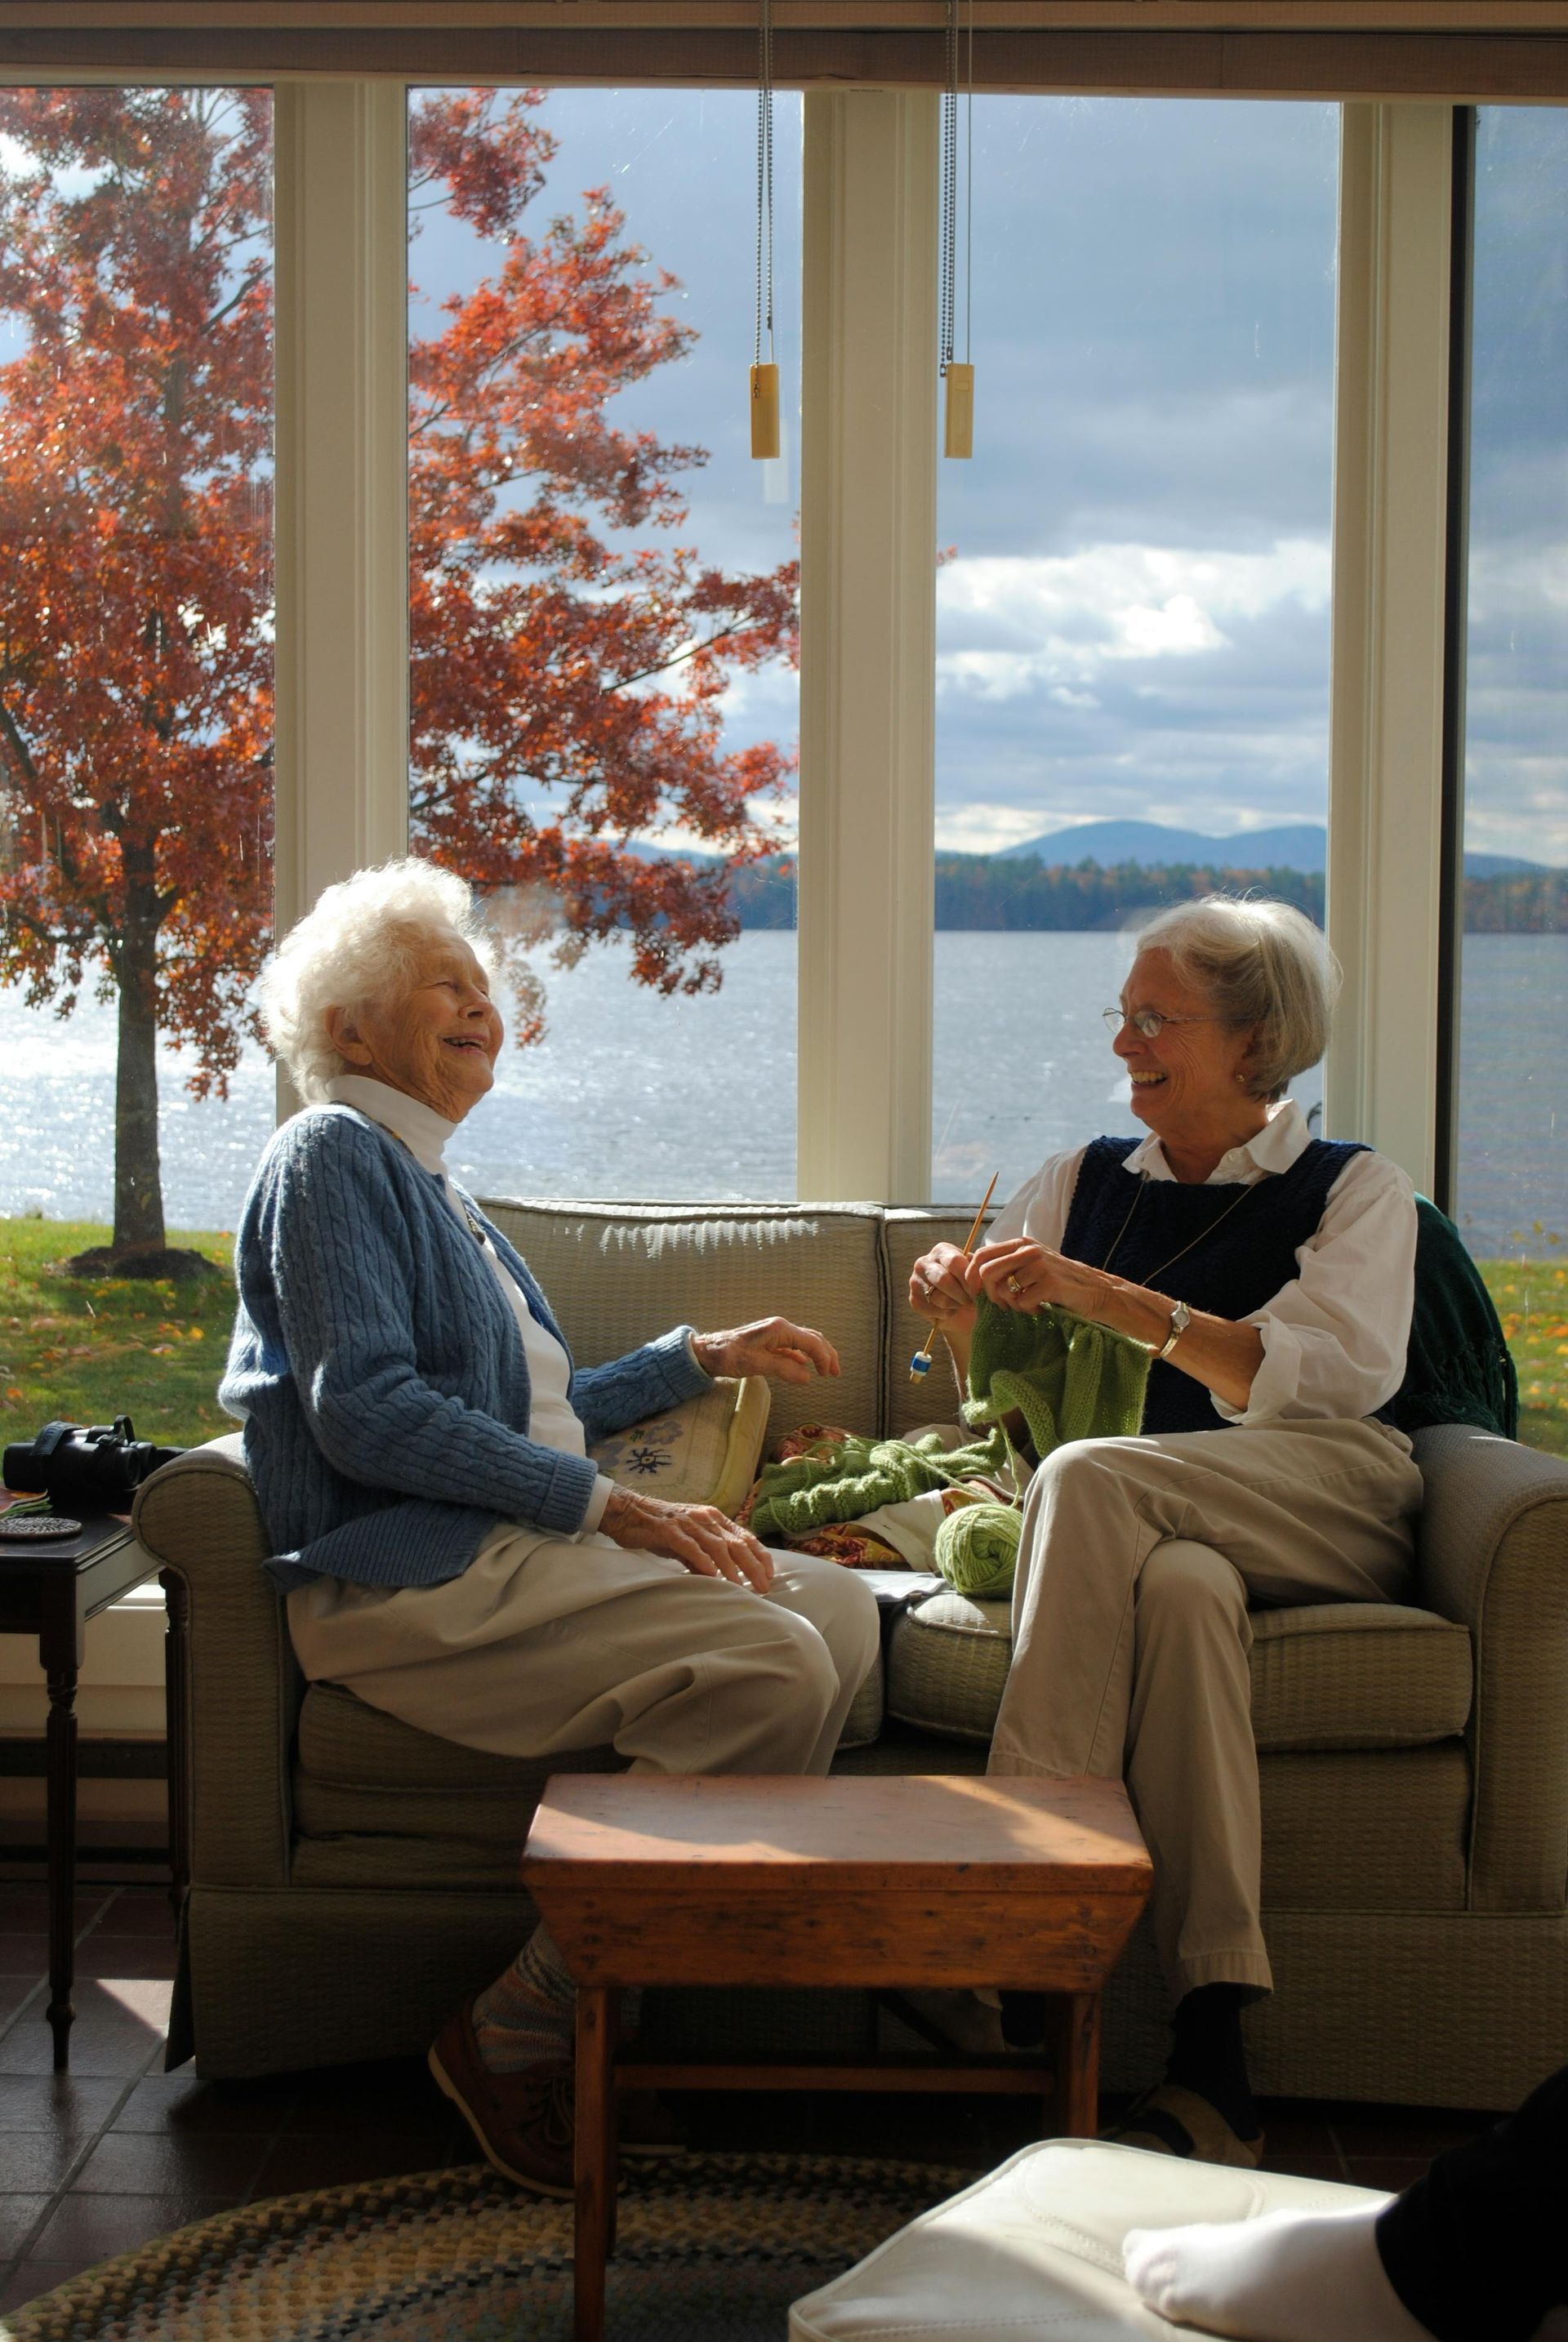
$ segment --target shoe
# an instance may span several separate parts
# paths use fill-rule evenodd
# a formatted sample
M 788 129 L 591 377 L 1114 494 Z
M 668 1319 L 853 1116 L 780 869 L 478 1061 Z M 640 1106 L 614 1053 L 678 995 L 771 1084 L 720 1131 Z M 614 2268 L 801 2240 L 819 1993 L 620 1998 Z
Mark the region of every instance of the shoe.
M 442 2092 L 459 2109 L 490 2167 L 514 2184 L 534 2194 L 569 2200 L 574 2194 L 574 2070 L 569 2061 L 558 2060 L 529 2066 L 514 2073 L 494 2074 L 483 2063 L 474 2029 L 472 1996 L 443 2027 L 428 2054 L 429 2069 Z
M 1119 2123 L 1099 2134 L 1104 2140 L 1159 2154 L 1181 2157 L 1223 2167 L 1253 2170 L 1260 2166 L 1265 2142 L 1262 2131 L 1250 2140 L 1239 2137 L 1211 2102 L 1181 2085 L 1164 2081 L 1143 2093 L 1128 2108 Z

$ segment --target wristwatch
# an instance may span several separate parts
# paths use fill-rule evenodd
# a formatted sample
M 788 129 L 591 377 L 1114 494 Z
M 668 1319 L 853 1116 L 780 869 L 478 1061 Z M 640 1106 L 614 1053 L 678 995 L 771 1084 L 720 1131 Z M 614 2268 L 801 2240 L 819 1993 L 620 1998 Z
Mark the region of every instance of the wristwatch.
M 1191 1321 L 1192 1313 L 1184 1302 L 1178 1300 L 1174 1304 L 1166 1339 L 1154 1354 L 1155 1362 L 1168 1358 Z

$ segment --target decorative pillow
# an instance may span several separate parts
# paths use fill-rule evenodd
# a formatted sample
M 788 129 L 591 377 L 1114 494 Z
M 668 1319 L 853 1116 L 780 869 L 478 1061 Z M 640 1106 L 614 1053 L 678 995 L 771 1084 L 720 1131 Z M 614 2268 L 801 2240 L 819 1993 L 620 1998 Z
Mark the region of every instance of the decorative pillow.
M 733 1516 L 741 1508 L 757 1471 L 772 1403 L 766 1378 L 750 1376 L 739 1379 L 717 1378 L 712 1389 L 658 1416 L 643 1422 L 593 1445 L 588 1452 L 602 1473 L 621 1486 L 658 1495 L 671 1501 L 710 1504 Z

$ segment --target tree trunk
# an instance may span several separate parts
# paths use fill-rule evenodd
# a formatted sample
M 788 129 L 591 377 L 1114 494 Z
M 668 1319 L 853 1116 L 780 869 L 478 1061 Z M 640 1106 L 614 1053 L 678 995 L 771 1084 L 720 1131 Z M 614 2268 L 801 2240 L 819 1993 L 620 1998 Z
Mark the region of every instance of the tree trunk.
M 127 880 L 124 929 L 117 958 L 119 991 L 115 1114 L 115 1220 L 112 1248 L 115 1255 L 162 1251 L 165 1242 L 161 1186 L 156 1076 L 156 939 L 159 922 L 151 851 L 140 855 L 122 845 Z

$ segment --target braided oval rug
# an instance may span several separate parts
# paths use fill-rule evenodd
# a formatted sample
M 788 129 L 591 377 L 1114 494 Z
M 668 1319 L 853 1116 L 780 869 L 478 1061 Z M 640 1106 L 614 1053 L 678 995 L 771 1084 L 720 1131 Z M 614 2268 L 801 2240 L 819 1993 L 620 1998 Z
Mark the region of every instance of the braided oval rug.
M 205 2220 L 100 2266 L 0 2319 L 0 2337 L 21 2342 L 571 2342 L 573 2207 L 522 2195 L 480 2165 L 278 2198 Z M 801 2155 L 678 2155 L 625 2160 L 621 2174 L 617 2250 L 609 2272 L 605 2342 L 784 2342 L 788 2305 L 843 2271 L 918 2213 L 972 2182 L 974 2172 L 917 2164 Z

